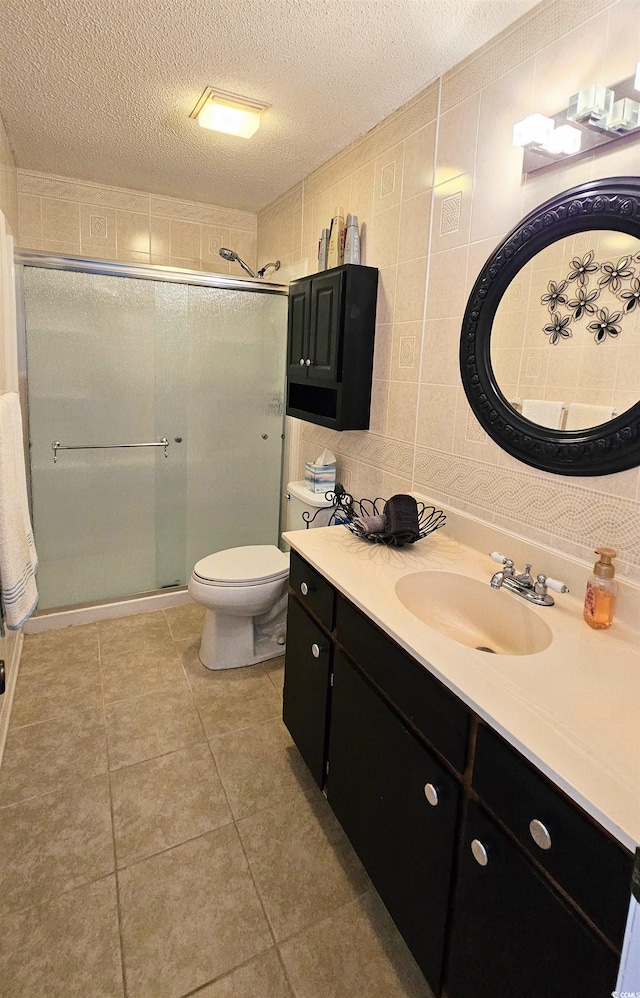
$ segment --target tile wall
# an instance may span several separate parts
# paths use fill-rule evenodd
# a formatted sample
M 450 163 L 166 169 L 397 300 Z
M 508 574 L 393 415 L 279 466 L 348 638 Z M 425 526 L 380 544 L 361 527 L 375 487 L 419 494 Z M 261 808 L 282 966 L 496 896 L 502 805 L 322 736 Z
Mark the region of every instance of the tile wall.
M 363 262 L 380 268 L 371 429 L 367 432 L 338 433 L 306 423 L 300 425 L 299 465 L 329 445 L 338 454 L 340 478 L 356 496 L 388 495 L 409 488 L 591 563 L 594 545 L 605 542 L 619 548 L 619 572 L 640 583 L 640 469 L 600 478 L 565 478 L 533 470 L 502 452 L 483 432 L 469 408 L 458 374 L 458 340 L 466 299 L 483 262 L 508 230 L 527 212 L 556 193 L 592 178 L 638 173 L 638 142 L 631 141 L 526 178 L 522 176 L 522 152 L 512 146 L 512 124 L 535 111 L 551 114 L 566 106 L 570 94 L 596 80 L 609 85 L 633 74 L 640 52 L 640 0 L 554 0 L 543 4 L 455 68 L 258 215 L 258 254 L 261 259 L 279 256 L 287 265 L 306 258 L 314 271 L 318 236 L 338 203 L 359 216 L 363 234 Z
M 222 246 L 233 248 L 252 269 L 256 270 L 256 214 L 248 212 L 113 187 L 104 186 L 20 169 L 16 172 L 20 247 L 131 263 L 147 263 L 242 276 L 246 276 L 238 264 L 229 264 L 218 255 Z
M 2 121 L 0 117 L 0 208 L 9 224 L 10 235 L 17 236 L 18 231 L 17 188 L 17 173 L 14 159 Z

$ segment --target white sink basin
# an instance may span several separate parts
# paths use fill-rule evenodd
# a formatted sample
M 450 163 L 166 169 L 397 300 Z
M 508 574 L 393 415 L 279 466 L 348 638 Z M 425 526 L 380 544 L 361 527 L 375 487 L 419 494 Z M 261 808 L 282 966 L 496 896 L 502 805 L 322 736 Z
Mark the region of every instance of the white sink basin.
M 545 650 L 552 642 L 552 630 L 530 607 L 522 597 L 491 588 L 488 581 L 484 583 L 458 574 L 436 571 L 421 571 L 402 577 L 395 585 L 396 594 L 403 605 L 421 621 L 460 644 L 488 653 L 515 655 L 531 655 Z

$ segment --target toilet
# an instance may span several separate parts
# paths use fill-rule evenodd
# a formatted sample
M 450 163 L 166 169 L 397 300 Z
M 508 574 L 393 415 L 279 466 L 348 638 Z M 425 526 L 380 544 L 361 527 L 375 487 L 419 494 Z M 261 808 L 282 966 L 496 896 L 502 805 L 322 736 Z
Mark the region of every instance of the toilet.
M 207 556 L 196 563 L 188 585 L 188 591 L 194 601 L 204 606 L 206 611 L 199 656 L 201 663 L 211 670 L 240 668 L 284 654 L 289 557 L 274 545 L 248 545 L 224 550 Z M 323 494 L 315 494 L 307 489 L 304 482 L 290 482 L 287 487 L 286 529 L 305 529 L 308 521 L 310 527 L 326 526 L 331 515 L 332 507 Z

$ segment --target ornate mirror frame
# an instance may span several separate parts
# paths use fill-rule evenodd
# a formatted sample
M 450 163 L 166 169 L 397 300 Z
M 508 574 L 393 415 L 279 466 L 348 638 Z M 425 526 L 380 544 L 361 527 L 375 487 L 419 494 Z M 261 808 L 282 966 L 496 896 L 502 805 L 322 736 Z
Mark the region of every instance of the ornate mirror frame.
M 542 249 L 564 237 L 589 230 L 618 230 L 640 239 L 640 177 L 621 177 L 594 181 L 575 187 L 552 198 L 531 212 L 513 228 L 483 266 L 470 295 L 463 320 L 460 347 L 460 367 L 463 386 L 474 414 L 489 436 L 504 450 L 524 463 L 544 471 L 570 476 L 606 475 L 640 466 L 640 401 L 605 424 L 575 432 L 541 427 L 525 418 L 510 405 L 497 384 L 491 363 L 490 346 L 493 321 L 501 299 L 514 277 Z M 640 370 L 638 376 L 638 396 L 640 400 Z

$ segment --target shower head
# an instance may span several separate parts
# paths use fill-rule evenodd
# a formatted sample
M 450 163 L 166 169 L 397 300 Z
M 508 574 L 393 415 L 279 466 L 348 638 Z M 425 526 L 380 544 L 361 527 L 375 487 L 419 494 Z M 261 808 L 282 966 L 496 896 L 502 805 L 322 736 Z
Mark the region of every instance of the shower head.
M 272 269 L 277 272 L 280 268 L 281 264 L 280 260 L 276 260 L 275 262 L 265 264 L 263 267 L 258 270 L 257 275 L 260 278 L 264 277 L 265 274 L 268 269 Z
M 253 272 L 249 266 L 240 258 L 236 252 L 228 248 L 222 247 L 219 251 L 220 256 L 229 262 L 237 262 L 248 275 L 255 279 L 257 275 Z

